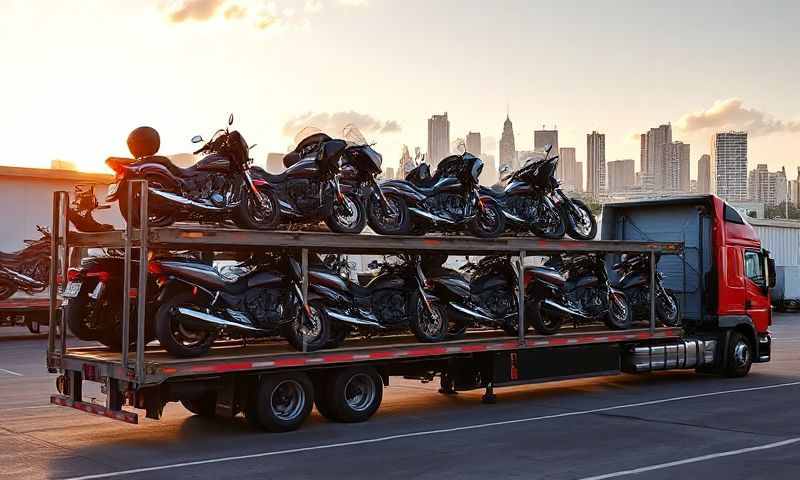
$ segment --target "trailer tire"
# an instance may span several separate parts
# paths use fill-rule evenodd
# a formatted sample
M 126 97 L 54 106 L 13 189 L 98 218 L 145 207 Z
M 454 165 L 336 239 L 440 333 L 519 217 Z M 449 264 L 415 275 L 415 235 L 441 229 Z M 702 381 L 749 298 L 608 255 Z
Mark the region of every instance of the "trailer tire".
M 383 386 L 383 380 L 378 372 L 372 367 L 353 367 L 336 371 L 324 382 L 323 391 L 318 397 L 317 405 L 319 412 L 328 418 L 336 421 L 349 423 L 362 422 L 370 418 L 378 409 L 382 400 Z
M 245 413 L 248 420 L 251 424 L 271 432 L 284 432 L 296 430 L 306 420 L 310 413 L 314 402 L 314 387 L 308 376 L 304 373 L 286 373 L 284 374 L 264 375 L 260 379 L 256 388 L 252 391 Z
M 728 340 L 726 347 L 723 372 L 724 376 L 733 378 L 746 376 L 751 369 L 753 356 L 753 347 L 747 337 L 738 331 L 732 331 Z
M 216 394 L 205 394 L 202 398 L 189 400 L 181 400 L 180 403 L 188 410 L 195 415 L 206 418 L 213 418 L 216 414 Z

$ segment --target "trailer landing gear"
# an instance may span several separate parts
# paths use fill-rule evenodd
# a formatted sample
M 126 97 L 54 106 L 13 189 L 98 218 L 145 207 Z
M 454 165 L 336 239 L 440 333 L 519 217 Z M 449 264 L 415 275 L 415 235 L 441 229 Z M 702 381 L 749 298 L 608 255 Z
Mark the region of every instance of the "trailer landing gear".
M 493 391 L 493 383 L 488 383 L 484 394 L 482 397 L 482 404 L 496 404 L 496 397 Z
M 456 395 L 457 393 L 454 387 L 454 381 L 448 373 L 442 373 L 440 379 L 440 388 L 438 391 L 438 393 L 446 395 Z

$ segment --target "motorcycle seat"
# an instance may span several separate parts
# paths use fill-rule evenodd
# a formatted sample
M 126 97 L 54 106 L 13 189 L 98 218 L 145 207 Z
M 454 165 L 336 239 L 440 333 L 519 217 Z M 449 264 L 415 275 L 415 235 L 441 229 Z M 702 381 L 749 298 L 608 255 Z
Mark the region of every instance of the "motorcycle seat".
M 165 167 L 174 175 L 180 177 L 189 177 L 194 170 L 194 167 L 182 168 L 172 163 L 172 161 L 168 157 L 157 155 L 141 158 L 139 163 L 156 163 Z
M 227 293 L 234 294 L 239 294 L 246 290 L 248 286 L 246 277 L 230 278 L 223 275 L 214 267 L 205 263 L 189 261 L 175 261 L 160 261 L 160 263 L 165 272 L 175 274 L 180 278 L 184 278 L 189 281 L 200 285 L 211 290 L 221 290 Z
M 278 174 L 271 174 L 265 171 L 259 173 L 259 177 L 271 184 L 276 184 L 284 182 L 288 176 L 288 170 Z

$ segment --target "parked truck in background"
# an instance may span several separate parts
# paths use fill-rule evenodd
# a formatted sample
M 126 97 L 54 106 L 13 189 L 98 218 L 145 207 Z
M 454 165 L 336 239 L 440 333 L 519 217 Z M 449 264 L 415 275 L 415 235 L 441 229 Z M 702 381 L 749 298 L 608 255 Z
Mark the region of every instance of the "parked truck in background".
M 603 210 L 602 239 L 683 242 L 683 256 L 663 257 L 657 266 L 664 275 L 665 286 L 678 294 L 682 309 L 684 329 L 694 335 L 719 337 L 722 359 L 734 358 L 737 364 L 722 363 L 721 368 L 728 374 L 746 374 L 751 362 L 765 362 L 770 360 L 771 342 L 769 327 L 773 323 L 769 290 L 775 283 L 775 263 L 764 248 L 754 228 L 732 207 L 715 195 L 697 195 L 664 200 L 634 201 L 606 204 Z

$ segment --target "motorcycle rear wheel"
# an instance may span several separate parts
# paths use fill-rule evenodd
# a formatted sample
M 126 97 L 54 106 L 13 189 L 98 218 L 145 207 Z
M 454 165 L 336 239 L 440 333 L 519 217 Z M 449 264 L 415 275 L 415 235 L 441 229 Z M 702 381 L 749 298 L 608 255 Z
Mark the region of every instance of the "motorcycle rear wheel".
M 542 309 L 541 301 L 526 304 L 526 319 L 533 327 L 536 332 L 541 335 L 551 335 L 557 333 L 560 329 L 564 318 L 551 312 L 548 312 Z
M 182 306 L 192 306 L 203 308 L 203 306 L 198 304 L 198 299 L 192 292 L 187 291 L 179 293 L 164 301 L 159 307 L 155 315 L 156 335 L 161 345 L 171 354 L 177 357 L 195 357 L 204 355 L 208 352 L 216 338 L 216 333 L 208 330 L 193 330 L 184 325 L 180 321 L 173 313 L 173 309 Z
M 568 204 L 564 203 L 561 208 L 567 234 L 572 238 L 578 240 L 590 240 L 594 239 L 597 233 L 597 222 L 595 217 L 587 205 L 582 201 L 578 199 L 570 199 L 575 208 L 581 216 L 581 218 L 575 218 L 575 213 Z
M 140 223 L 139 218 L 139 194 L 134 192 L 133 197 L 135 207 L 135 211 L 131 212 L 128 204 L 127 183 L 120 184 L 121 191 L 118 198 L 118 205 L 120 213 L 127 223 L 132 221 L 135 228 L 139 228 Z M 155 212 L 156 209 L 149 206 L 148 227 L 165 227 L 175 223 L 175 217 L 171 214 L 164 212 Z M 148 187 L 159 188 L 168 191 L 172 190 L 163 186 L 164 182 L 159 180 L 158 176 L 148 175 L 143 178 L 148 181 Z

